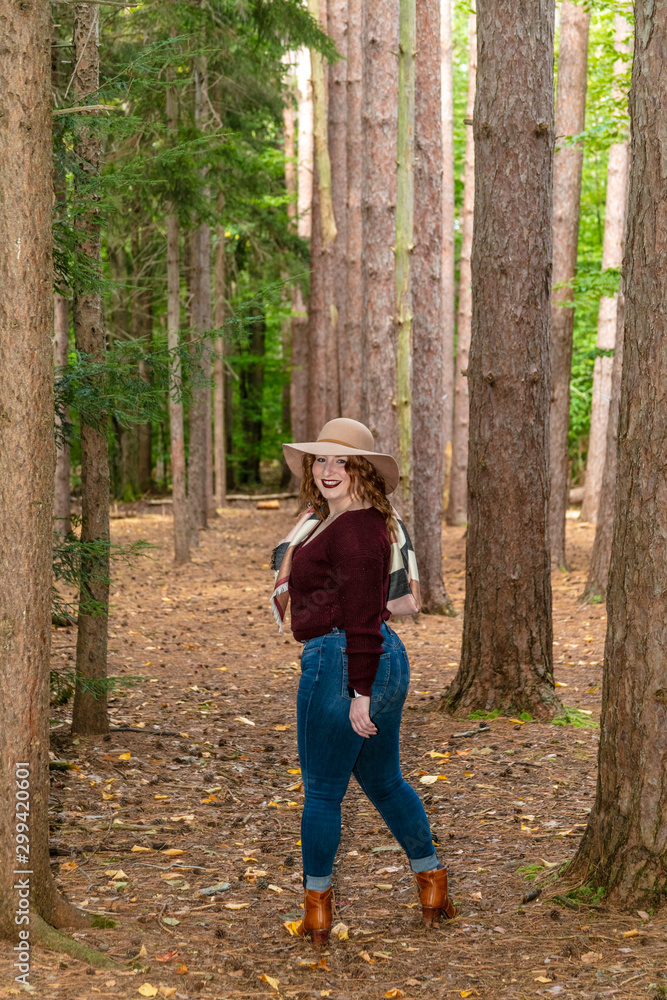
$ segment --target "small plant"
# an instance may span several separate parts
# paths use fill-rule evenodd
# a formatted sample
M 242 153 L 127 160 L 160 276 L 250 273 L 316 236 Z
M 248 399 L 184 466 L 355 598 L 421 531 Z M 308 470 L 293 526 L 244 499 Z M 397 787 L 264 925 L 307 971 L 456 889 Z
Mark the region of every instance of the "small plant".
M 592 906 L 599 906 L 602 902 L 604 898 L 606 890 L 604 886 L 600 886 L 596 890 L 589 886 L 582 886 L 567 893 L 567 898 Z
M 531 714 L 527 712 L 523 712 L 518 715 L 518 718 L 522 721 L 527 722 L 532 721 L 533 718 Z
M 91 923 L 91 927 L 101 929 L 115 928 L 115 927 L 119 926 L 119 922 L 96 913 L 92 918 Z
M 469 714 L 468 718 L 472 720 L 489 719 L 495 719 L 501 715 L 500 709 L 495 709 L 491 711 L 475 710 Z
M 518 873 L 528 880 L 534 880 L 539 875 L 545 871 L 544 865 L 538 863 L 534 863 L 517 869 Z
M 552 725 L 561 726 L 571 725 L 576 728 L 599 728 L 598 723 L 585 713 L 576 708 L 572 707 L 564 706 L 562 712 L 557 715 L 552 721 Z

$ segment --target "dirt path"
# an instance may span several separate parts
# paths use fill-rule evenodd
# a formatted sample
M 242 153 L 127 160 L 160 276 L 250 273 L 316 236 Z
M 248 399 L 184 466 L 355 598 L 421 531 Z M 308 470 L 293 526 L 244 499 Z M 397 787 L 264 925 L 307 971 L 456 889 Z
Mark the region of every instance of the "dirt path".
M 112 521 L 114 542 L 147 540 L 158 547 L 130 568 L 119 565 L 112 597 L 110 672 L 124 679 L 111 701 L 112 725 L 142 727 L 142 734 L 121 731 L 93 741 L 69 736 L 70 705 L 52 711 L 52 754 L 77 766 L 54 774 L 51 797 L 53 862 L 59 885 L 72 901 L 119 924 L 76 936 L 107 951 L 121 965 L 118 973 L 94 971 L 74 959 L 38 951 L 32 967 L 33 996 L 58 999 L 147 996 L 221 998 L 278 996 L 289 998 L 474 997 L 497 1000 L 555 996 L 575 999 L 664 997 L 667 980 L 664 944 L 667 922 L 570 901 L 574 909 L 555 903 L 549 875 L 573 855 L 594 795 L 598 728 L 505 720 L 454 720 L 433 710 L 457 668 L 462 620 L 426 616 L 396 624 L 410 655 L 413 673 L 402 733 L 404 773 L 422 793 L 461 914 L 432 932 L 421 927 L 410 868 L 372 807 L 352 784 L 343 805 L 343 834 L 334 875 L 338 921 L 348 927 L 348 938 L 333 940 L 323 957 L 283 925 L 299 918 L 302 898 L 299 839 L 300 793 L 295 713 L 299 644 L 278 633 L 268 607 L 270 549 L 292 523 L 292 512 L 229 508 L 207 530 L 191 567 L 172 567 L 169 517 L 151 514 Z M 569 523 L 573 572 L 554 575 L 554 627 L 559 693 L 580 724 L 598 717 L 605 622 L 604 607 L 578 607 L 593 532 Z M 445 530 L 446 584 L 460 612 L 463 604 L 464 548 L 461 529 Z M 75 638 L 71 629 L 54 631 L 53 663 L 72 663 Z M 0 945 L 0 998 L 14 994 L 11 947 Z M 537 900 L 521 903 L 536 886 L 544 890 Z M 179 735 L 155 735 L 156 727 Z

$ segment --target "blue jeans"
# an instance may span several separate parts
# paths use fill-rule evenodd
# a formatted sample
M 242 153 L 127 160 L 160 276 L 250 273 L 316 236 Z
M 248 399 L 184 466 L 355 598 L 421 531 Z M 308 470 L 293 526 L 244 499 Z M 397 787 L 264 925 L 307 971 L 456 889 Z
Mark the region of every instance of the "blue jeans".
M 349 720 L 350 697 L 348 683 L 345 632 L 335 629 L 326 635 L 309 640 L 304 644 L 297 701 L 298 749 L 305 795 L 301 827 L 304 887 L 321 891 L 329 887 L 341 830 L 341 804 L 352 773 L 363 791 L 379 812 L 393 835 L 406 852 L 413 871 L 426 871 L 439 867 L 428 821 L 420 798 L 402 776 L 399 759 L 399 731 L 403 705 L 407 696 L 410 672 L 408 657 L 402 641 L 389 626 L 382 623 L 383 651 L 372 690 L 370 715 L 378 730 L 376 735 L 366 739 L 354 732 Z

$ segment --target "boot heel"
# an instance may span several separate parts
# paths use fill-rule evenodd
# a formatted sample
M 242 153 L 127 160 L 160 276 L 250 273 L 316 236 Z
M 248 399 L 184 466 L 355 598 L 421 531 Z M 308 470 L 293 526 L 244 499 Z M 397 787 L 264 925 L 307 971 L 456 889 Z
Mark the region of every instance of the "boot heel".
M 329 929 L 323 929 L 319 930 L 311 930 L 312 943 L 315 948 L 320 948 L 326 946 L 329 940 Z
M 423 921 L 425 925 L 429 926 L 437 924 L 441 912 L 439 908 L 424 907 L 422 908 L 423 916 Z

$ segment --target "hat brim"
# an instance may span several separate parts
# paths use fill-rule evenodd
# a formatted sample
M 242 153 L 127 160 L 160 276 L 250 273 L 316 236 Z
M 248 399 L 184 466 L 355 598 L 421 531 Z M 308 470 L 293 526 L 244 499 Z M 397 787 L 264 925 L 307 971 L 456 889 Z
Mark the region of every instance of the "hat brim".
M 344 446 L 333 442 L 315 441 L 311 442 L 283 444 L 284 456 L 289 468 L 297 478 L 301 478 L 303 474 L 302 458 L 303 454 L 321 455 L 357 455 L 365 458 L 374 466 L 385 481 L 387 494 L 394 492 L 398 485 L 400 478 L 400 472 L 397 462 L 392 456 L 380 453 L 369 452 Z

